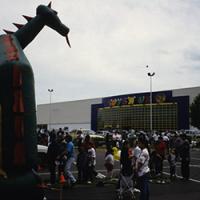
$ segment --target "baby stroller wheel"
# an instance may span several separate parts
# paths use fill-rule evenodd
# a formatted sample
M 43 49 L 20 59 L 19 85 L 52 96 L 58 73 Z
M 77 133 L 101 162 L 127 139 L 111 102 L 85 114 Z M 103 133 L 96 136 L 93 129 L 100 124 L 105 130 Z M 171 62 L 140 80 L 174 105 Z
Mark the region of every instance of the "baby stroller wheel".
M 121 195 L 117 195 L 115 199 L 116 200 L 122 200 L 123 198 L 122 199 Z
M 114 199 L 118 200 L 122 200 L 122 196 L 120 192 L 120 191 L 117 190 L 116 193 L 116 198 Z

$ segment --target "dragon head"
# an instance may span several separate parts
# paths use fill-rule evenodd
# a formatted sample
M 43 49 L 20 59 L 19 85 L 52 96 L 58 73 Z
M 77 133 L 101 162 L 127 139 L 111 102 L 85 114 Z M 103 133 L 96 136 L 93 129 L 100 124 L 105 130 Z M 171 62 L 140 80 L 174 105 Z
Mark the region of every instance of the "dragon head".
M 47 6 L 43 5 L 39 5 L 37 8 L 36 13 L 36 17 L 31 17 L 24 15 L 22 16 L 29 22 L 24 25 L 25 24 L 12 23 L 19 29 L 15 32 L 3 29 L 8 34 L 12 34 L 16 37 L 20 44 L 23 50 L 31 41 L 32 41 L 45 25 L 46 25 L 53 29 L 66 38 L 68 44 L 70 48 L 71 46 L 68 38 L 69 28 L 62 23 L 57 15 L 57 12 L 51 8 L 51 1 Z
M 56 31 L 63 36 L 66 37 L 66 40 L 69 46 L 71 47 L 70 43 L 68 38 L 69 28 L 62 23 L 59 18 L 56 11 L 51 8 L 51 1 L 48 6 L 42 5 L 38 6 L 37 9 L 36 14 L 39 16 L 41 16 L 44 22 L 44 24 L 48 26 Z

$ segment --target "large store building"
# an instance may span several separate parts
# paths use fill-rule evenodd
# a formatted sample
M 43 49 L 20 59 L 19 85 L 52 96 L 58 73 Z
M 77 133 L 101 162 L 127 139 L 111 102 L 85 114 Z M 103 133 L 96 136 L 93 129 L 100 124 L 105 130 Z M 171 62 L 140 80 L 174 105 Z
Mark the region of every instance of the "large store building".
M 191 88 L 187 88 L 163 91 L 157 91 L 152 93 L 152 103 L 150 103 L 150 92 L 141 93 L 137 93 L 122 95 L 91 99 L 45 104 L 37 105 L 37 120 L 38 126 L 50 129 L 54 128 L 55 129 L 67 127 L 69 130 L 81 128 L 95 130 L 95 131 L 109 128 L 114 129 L 128 129 L 143 130 L 147 131 L 150 130 L 151 124 L 153 130 L 173 130 L 188 129 L 190 128 L 189 107 L 197 95 L 200 94 L 200 87 L 193 87 Z

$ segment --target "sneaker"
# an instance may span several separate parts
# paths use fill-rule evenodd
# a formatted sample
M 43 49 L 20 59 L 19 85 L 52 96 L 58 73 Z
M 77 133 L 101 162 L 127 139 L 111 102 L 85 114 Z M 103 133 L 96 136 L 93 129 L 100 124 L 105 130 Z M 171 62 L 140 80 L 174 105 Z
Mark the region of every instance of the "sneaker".
M 102 179 L 106 177 L 105 175 L 101 174 L 100 175 L 100 176 Z
M 71 188 L 75 186 L 77 182 L 78 181 L 75 181 L 71 183 Z
M 161 180 L 157 180 L 156 182 L 160 184 L 161 182 Z
M 167 183 L 163 180 L 160 182 L 163 184 Z
M 140 193 L 142 191 L 138 190 L 140 189 L 134 188 L 133 192 L 136 193 Z
M 87 184 L 92 184 L 92 182 L 91 181 L 87 181 Z
M 101 174 L 99 172 L 96 177 L 97 178 L 101 178 Z
M 96 177 L 97 178 L 101 179 L 105 178 L 105 175 L 104 175 L 100 173 L 98 173 Z

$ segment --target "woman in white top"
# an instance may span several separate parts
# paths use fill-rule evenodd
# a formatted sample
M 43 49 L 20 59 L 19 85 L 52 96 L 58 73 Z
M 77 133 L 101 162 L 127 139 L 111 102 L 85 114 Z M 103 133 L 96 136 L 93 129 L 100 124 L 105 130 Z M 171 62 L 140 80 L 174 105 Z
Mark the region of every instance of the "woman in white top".
M 107 178 L 112 178 L 112 174 L 114 166 L 114 161 L 113 150 L 110 148 L 109 148 L 106 153 L 105 156 L 105 161 L 104 165 L 107 171 Z
M 147 147 L 148 143 L 145 137 L 145 135 L 140 135 L 138 139 L 138 144 L 141 149 L 141 152 L 136 162 L 136 167 L 138 179 L 138 186 L 141 192 L 140 195 L 140 200 L 149 200 L 149 174 L 150 170 L 149 165 L 149 158 L 150 160 L 149 153 Z

